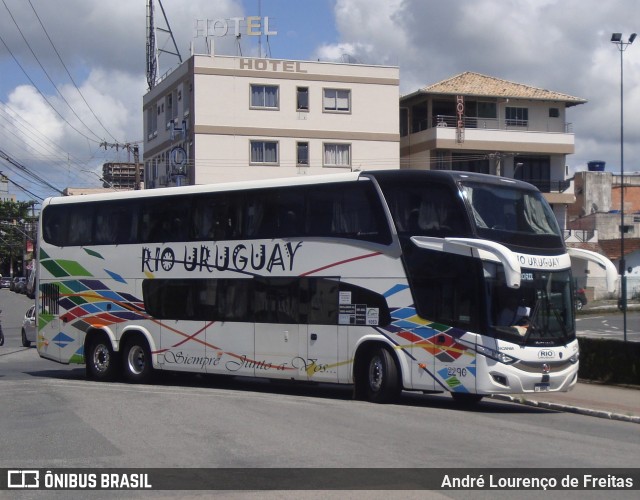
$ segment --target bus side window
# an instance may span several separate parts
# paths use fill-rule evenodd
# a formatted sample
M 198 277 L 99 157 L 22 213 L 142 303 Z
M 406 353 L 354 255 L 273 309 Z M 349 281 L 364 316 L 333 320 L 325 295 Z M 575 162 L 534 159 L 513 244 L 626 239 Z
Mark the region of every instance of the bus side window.
M 244 211 L 244 219 L 245 223 L 243 228 L 242 237 L 248 239 L 255 239 L 260 237 L 263 225 L 263 221 L 265 218 L 265 207 L 262 199 L 250 198 L 247 202 Z
M 303 280 L 301 288 L 304 292 L 301 301 L 301 310 L 304 306 L 307 318 L 306 321 L 309 324 L 326 325 L 337 325 L 338 321 L 338 302 L 339 282 L 336 280 L 331 280 L 324 278 L 307 278 Z M 300 322 L 304 322 L 302 318 Z
M 93 215 L 93 210 L 88 207 L 80 207 L 78 209 L 71 212 L 68 217 L 69 223 L 69 232 L 68 236 L 70 245 L 84 245 L 91 244 L 92 237 Z
M 289 188 L 280 192 L 275 200 L 276 210 L 276 237 L 286 238 L 287 237 L 301 237 L 305 235 L 303 224 L 305 217 L 305 201 L 304 192 L 297 188 Z
M 202 196 L 194 200 L 193 209 L 191 215 L 191 219 L 190 223 L 191 229 L 191 236 L 194 240 L 199 241 L 208 240 L 212 238 L 213 214 L 213 202 L 210 196 Z
M 49 206 L 44 210 L 43 217 L 43 232 L 45 241 L 56 246 L 66 246 L 65 222 L 67 210 L 62 206 Z
M 252 302 L 254 309 L 255 321 L 259 323 L 292 324 L 299 323 L 299 298 L 300 300 L 299 281 L 297 278 L 256 278 L 254 281 L 254 293 Z

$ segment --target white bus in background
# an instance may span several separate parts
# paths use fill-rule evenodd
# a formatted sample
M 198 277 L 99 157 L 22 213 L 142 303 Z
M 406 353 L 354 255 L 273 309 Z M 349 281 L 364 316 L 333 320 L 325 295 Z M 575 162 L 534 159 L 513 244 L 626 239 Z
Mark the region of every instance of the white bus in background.
M 401 391 L 450 392 L 458 400 L 475 402 L 485 395 L 569 390 L 577 381 L 579 359 L 570 257 L 553 214 L 540 192 L 529 184 L 504 178 L 461 172 L 395 170 L 352 173 L 268 181 L 162 189 L 47 199 L 43 204 L 39 230 L 38 352 L 42 357 L 64 363 L 85 363 L 88 377 L 107 381 L 122 376 L 130 382 L 147 382 L 155 370 L 237 375 L 354 385 L 356 397 L 376 402 L 393 402 Z M 596 253 L 581 251 L 579 256 L 597 262 L 606 270 L 612 288 L 617 273 L 611 262 Z

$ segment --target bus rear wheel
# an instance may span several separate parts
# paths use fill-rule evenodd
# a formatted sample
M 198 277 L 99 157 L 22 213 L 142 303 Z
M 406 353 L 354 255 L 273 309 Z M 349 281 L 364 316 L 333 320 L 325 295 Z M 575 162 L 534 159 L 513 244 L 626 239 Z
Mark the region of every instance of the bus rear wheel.
M 110 340 L 104 335 L 94 335 L 93 338 L 88 339 L 85 349 L 85 357 L 87 377 L 92 380 L 105 381 L 111 381 L 116 378 L 118 371 L 118 359 L 112 348 Z
M 126 341 L 123 352 L 124 368 L 124 375 L 126 380 L 132 383 L 146 383 L 150 381 L 152 376 L 153 370 L 150 350 L 146 340 L 139 337 L 134 337 Z
M 360 375 L 362 379 L 359 383 L 364 385 L 362 385 L 363 392 L 366 399 L 371 402 L 384 404 L 396 401 L 401 391 L 399 380 L 398 368 L 392 354 L 385 347 L 376 347 L 370 351 Z

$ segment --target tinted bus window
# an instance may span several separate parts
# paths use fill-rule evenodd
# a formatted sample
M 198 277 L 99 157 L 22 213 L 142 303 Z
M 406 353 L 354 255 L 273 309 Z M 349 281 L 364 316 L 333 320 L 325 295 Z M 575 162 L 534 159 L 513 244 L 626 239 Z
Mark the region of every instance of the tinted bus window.
M 337 325 L 339 321 L 338 292 L 348 292 L 353 304 L 363 308 L 376 308 L 379 312 L 378 325 L 387 325 L 391 322 L 390 312 L 385 298 L 380 294 L 355 285 L 324 278 L 271 278 L 258 277 L 249 279 L 146 279 L 143 283 L 143 296 L 145 311 L 157 319 L 201 321 L 228 321 L 285 324 L 310 324 Z

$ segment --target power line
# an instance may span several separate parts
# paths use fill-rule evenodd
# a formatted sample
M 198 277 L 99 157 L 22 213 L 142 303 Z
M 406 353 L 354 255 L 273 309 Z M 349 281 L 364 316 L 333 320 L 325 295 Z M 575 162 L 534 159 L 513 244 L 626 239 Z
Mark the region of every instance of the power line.
M 31 53 L 49 81 L 53 86 L 62 99 L 79 121 L 85 127 L 99 140 L 102 139 L 97 135 L 91 129 L 79 116 L 60 91 L 42 64 L 30 45 L 5 2 L 6 1 L 2 0 L 5 7 L 17 29 Z M 17 60 L 4 41 L 2 39 L 3 43 L 14 59 L 18 64 Z M 35 84 L 31 78 L 29 78 L 30 82 L 35 86 Z M 20 67 L 26 75 L 26 72 L 21 65 Z M 53 109 L 53 105 L 47 100 L 47 101 Z M 39 89 L 38 90 L 43 97 L 45 97 Z M 89 139 L 86 135 L 82 134 L 85 138 Z M 71 124 L 65 119 L 70 126 Z M 61 117 L 63 116 L 59 113 L 58 113 Z M 80 132 L 73 127 L 76 131 Z
M 37 174 L 31 171 L 26 167 L 15 160 L 1 149 L 0 150 L 0 157 L 12 165 L 27 173 L 35 179 L 40 182 L 44 185 L 61 194 L 63 194 L 63 192 L 55 186 L 50 183 L 46 180 L 41 177 Z
M 50 140 L 27 122 L 14 110 L 8 104 L 0 102 L 0 118 L 5 120 L 10 125 L 5 130 L 5 136 L 19 148 L 29 153 L 32 148 L 37 153 L 35 157 L 36 161 L 46 161 L 49 168 L 55 168 L 61 171 L 63 166 L 65 171 L 73 164 L 78 170 L 87 165 L 87 160 L 80 160 L 67 153 L 63 152 L 61 148 Z M 30 144 L 34 145 L 28 149 L 24 146 Z M 7 135 L 7 133 L 12 135 L 15 139 Z M 17 170 L 16 173 L 24 178 Z M 90 159 L 96 157 L 94 153 Z
M 96 143 L 100 142 L 94 139 L 89 137 L 80 131 L 75 127 L 63 116 L 60 113 L 51 103 L 47 98 L 40 90 L 33 80 L 30 77 L 14 55 L 9 48 L 0 34 L 0 42 L 1 42 L 30 82 L 35 89 L 60 118 L 66 123 L 74 130 L 84 137 L 88 140 Z
M 45 199 L 41 197 L 30 191 L 18 184 L 16 182 L 9 178 L 7 178 L 9 182 L 15 186 L 22 191 L 28 194 L 34 198 L 39 200 L 42 201 Z
M 61 57 L 55 45 L 51 39 L 41 20 L 31 2 L 31 0 L 28 0 L 29 4 L 31 7 L 37 19 L 52 47 L 70 79 L 76 89 L 83 100 L 87 107 L 91 112 L 97 121 L 112 139 L 117 143 L 117 140 L 107 129 L 88 103 L 72 76 L 64 62 Z

